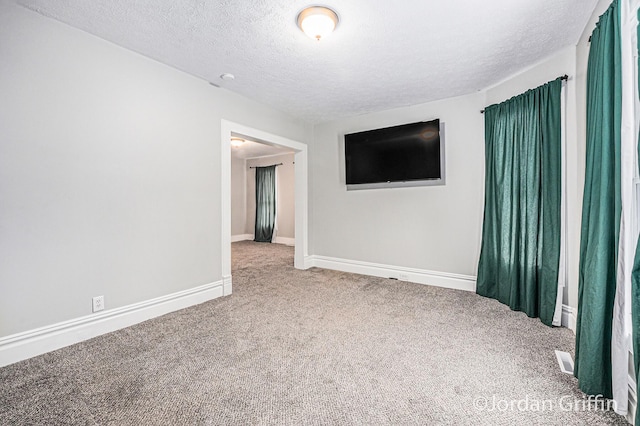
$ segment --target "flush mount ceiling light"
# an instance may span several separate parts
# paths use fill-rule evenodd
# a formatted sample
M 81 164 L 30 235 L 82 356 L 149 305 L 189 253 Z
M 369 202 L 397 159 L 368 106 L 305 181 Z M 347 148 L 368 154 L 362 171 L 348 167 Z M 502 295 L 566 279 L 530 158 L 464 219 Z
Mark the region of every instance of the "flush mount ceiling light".
M 331 34 L 336 27 L 339 20 L 336 12 L 326 7 L 320 6 L 313 6 L 302 10 L 298 16 L 297 23 L 300 29 L 311 38 L 318 40 L 326 37 Z
M 231 137 L 231 145 L 235 147 L 238 147 L 244 144 L 245 140 L 241 138 L 237 137 Z

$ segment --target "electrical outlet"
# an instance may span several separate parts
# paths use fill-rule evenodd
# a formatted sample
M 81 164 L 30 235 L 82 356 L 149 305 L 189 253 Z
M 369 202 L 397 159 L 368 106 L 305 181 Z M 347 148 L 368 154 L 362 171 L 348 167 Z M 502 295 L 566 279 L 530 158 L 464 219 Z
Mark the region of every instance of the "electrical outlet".
M 96 296 L 95 298 L 94 296 L 92 300 L 93 304 L 93 312 L 97 312 L 103 310 L 105 306 L 104 305 L 104 296 Z
M 409 275 L 405 273 L 400 273 L 399 276 L 399 280 L 405 281 L 409 281 Z

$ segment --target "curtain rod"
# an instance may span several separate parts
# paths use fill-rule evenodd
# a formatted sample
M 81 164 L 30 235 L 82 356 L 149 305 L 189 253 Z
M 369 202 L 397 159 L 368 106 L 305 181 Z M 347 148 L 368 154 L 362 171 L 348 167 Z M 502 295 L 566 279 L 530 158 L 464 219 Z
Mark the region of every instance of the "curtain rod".
M 250 166 L 249 168 L 251 169 L 259 167 L 264 167 L 279 166 L 284 164 L 282 163 L 277 163 L 279 164 L 274 164 L 270 166 Z
M 562 80 L 567 81 L 569 77 L 566 73 L 565 75 L 564 75 L 560 77 L 557 78 L 560 78 Z M 479 112 L 483 114 L 485 111 L 484 109 Z

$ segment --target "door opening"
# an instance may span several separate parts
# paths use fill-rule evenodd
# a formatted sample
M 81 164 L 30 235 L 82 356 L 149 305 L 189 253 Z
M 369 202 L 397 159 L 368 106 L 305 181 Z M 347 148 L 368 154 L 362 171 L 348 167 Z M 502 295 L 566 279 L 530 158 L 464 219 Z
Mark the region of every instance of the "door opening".
M 288 151 L 293 153 L 295 165 L 294 170 L 295 202 L 294 214 L 295 220 L 294 253 L 294 267 L 298 269 L 307 269 L 308 245 L 308 182 L 307 178 L 308 174 L 307 148 L 306 144 L 226 120 L 222 120 L 221 125 L 221 196 L 222 216 L 221 255 L 222 263 L 221 268 L 224 285 L 224 295 L 232 293 L 231 258 L 231 142 L 231 137 L 241 137 L 251 141 L 271 146 L 275 148 Z

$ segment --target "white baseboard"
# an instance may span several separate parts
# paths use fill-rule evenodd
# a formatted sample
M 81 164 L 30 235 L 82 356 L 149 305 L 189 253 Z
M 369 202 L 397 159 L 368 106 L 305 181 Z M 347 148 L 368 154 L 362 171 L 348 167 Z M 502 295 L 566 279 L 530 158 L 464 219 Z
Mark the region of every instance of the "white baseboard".
M 572 330 L 575 334 L 576 330 L 577 317 L 575 309 L 567 305 L 562 305 L 561 325 Z
M 372 276 L 394 278 L 403 281 L 461 290 L 476 291 L 476 277 L 464 275 L 402 267 L 358 261 L 315 255 L 305 257 L 305 269 L 315 267 Z M 567 305 L 562 305 L 561 325 L 575 332 L 577 318 L 575 309 Z
M 295 244 L 295 240 L 294 238 L 280 237 L 277 236 L 273 242 L 279 244 L 281 244 L 289 246 L 294 246 Z
M 282 237 L 276 236 L 272 242 L 277 244 L 281 244 L 291 246 L 295 245 L 295 238 Z M 254 234 L 241 234 L 239 235 L 233 235 L 231 238 L 231 242 L 247 241 L 246 240 L 250 241 L 254 240 Z
M 314 263 L 314 256 L 306 255 L 308 256 L 304 256 L 304 262 L 303 269 L 306 270 L 310 268 L 315 266 Z
M 0 338 L 0 367 L 4 366 L 89 339 L 100 335 L 118 330 L 162 315 L 211 300 L 231 293 L 231 280 L 229 276 L 228 283 L 223 280 L 164 296 L 122 307 L 113 309 L 20 333 Z
M 231 295 L 232 293 L 232 276 L 230 275 L 228 276 L 224 276 L 222 281 L 223 285 L 223 294 L 224 296 Z
M 448 273 L 380 264 L 314 255 L 305 259 L 305 267 L 306 265 L 322 268 L 373 276 L 399 279 L 397 280 L 442 287 L 468 291 L 475 291 L 476 281 L 476 277 L 458 274 Z

